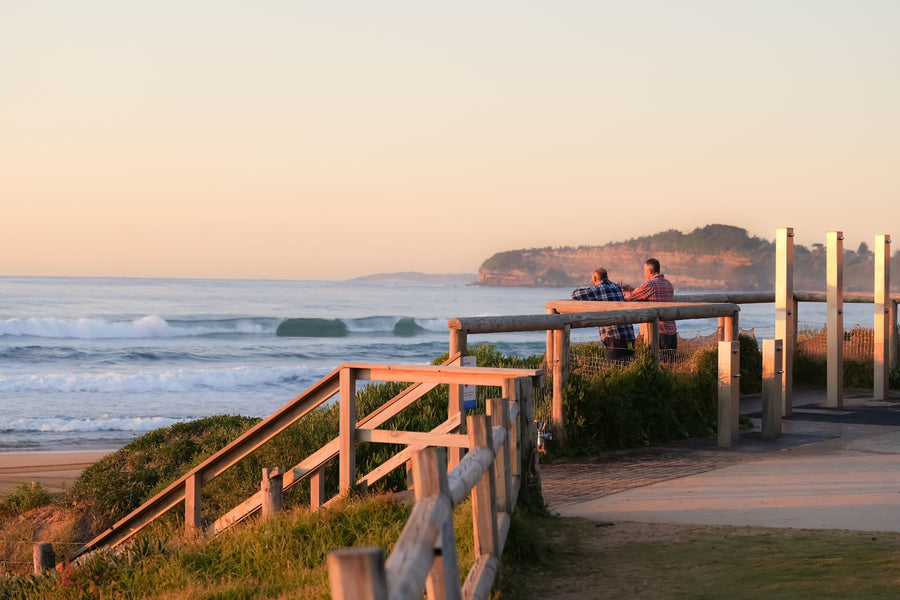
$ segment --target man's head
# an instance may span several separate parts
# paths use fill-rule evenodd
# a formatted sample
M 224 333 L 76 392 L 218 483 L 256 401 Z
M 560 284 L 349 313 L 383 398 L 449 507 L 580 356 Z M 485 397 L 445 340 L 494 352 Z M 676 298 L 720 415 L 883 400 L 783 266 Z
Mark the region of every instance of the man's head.
M 654 258 L 648 258 L 643 264 L 643 269 L 645 278 L 650 279 L 652 276 L 660 273 L 660 264 L 658 260 Z
M 602 267 L 598 267 L 593 270 L 592 275 L 592 283 L 597 286 L 601 281 L 607 278 L 608 274 L 606 269 Z

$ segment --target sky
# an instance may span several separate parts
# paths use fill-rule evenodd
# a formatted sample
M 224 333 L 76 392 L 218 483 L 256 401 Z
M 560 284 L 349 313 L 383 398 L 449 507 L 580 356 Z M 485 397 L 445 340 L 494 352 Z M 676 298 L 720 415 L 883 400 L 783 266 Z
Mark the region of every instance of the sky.
M 733 224 L 772 241 L 777 227 L 794 227 L 798 244 L 824 243 L 827 231 L 842 230 L 849 250 L 879 234 L 900 234 L 900 3 L 893 0 L 715 0 L 400 2 L 37 0 L 0 0 L 0 275 L 341 279 L 383 272 L 472 273 L 495 252 L 530 247 L 599 245 L 674 228 L 685 232 L 712 223 Z

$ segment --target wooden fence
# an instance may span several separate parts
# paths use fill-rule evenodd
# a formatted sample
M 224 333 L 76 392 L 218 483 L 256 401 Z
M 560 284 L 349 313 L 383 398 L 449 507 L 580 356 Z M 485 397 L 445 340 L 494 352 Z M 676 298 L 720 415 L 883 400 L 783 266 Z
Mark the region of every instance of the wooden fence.
M 516 401 L 500 398 L 491 400 L 488 416 L 471 416 L 467 418 L 467 454 L 448 474 L 447 448 L 427 447 L 413 454 L 413 479 L 416 501 L 412 513 L 387 561 L 382 548 L 348 548 L 329 553 L 328 566 L 332 597 L 340 600 L 391 599 L 419 599 L 424 589 L 428 600 L 469 598 L 483 599 L 488 597 L 493 586 L 510 525 L 510 517 L 516 502 L 521 483 L 521 474 L 531 460 L 533 434 L 522 440 L 517 432 L 533 420 L 532 386 L 525 380 L 518 380 Z M 471 494 L 475 560 L 465 579 L 461 581 L 453 522 L 453 509 Z
M 541 386 L 541 370 L 461 367 L 459 356 L 453 356 L 442 366 L 422 366 L 361 364 L 343 364 L 293 400 L 199 465 L 74 553 L 70 560 L 97 549 L 114 547 L 126 541 L 154 520 L 180 503 L 184 503 L 186 528 L 204 528 L 202 509 L 202 487 L 322 404 L 338 394 L 340 429 L 339 435 L 303 461 L 283 473 L 278 470 L 267 473 L 261 485 L 272 489 L 272 481 L 278 482 L 278 491 L 283 492 L 306 478 L 310 480 L 310 505 L 314 509 L 326 504 L 323 470 L 336 457 L 339 462 L 339 489 L 336 498 L 345 494 L 354 486 L 368 486 L 409 461 L 415 449 L 431 445 L 466 448 L 474 443 L 458 433 L 462 426 L 461 412 L 452 407 L 446 421 L 430 432 L 384 430 L 378 428 L 439 384 L 450 384 L 452 388 L 462 385 L 499 386 L 507 398 L 514 402 L 523 394 L 529 401 L 523 408 L 518 403 L 511 413 L 518 416 L 512 428 L 515 441 L 510 444 L 527 459 L 535 461 L 529 449 L 536 436 L 532 434 L 533 411 L 531 388 Z M 413 384 L 364 418 L 356 420 L 356 382 L 362 380 L 388 382 L 409 382 Z M 371 472 L 359 477 L 354 463 L 357 441 L 404 444 L 409 446 Z M 215 535 L 264 508 L 272 500 L 261 490 L 205 528 L 207 535 Z M 519 476 L 521 465 L 517 465 L 512 473 Z

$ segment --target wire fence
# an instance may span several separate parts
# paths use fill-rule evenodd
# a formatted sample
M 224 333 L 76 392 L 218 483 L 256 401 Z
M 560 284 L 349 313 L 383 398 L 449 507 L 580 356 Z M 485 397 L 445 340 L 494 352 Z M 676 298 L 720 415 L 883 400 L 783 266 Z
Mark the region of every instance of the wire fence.
M 699 333 L 693 337 L 678 337 L 677 349 L 660 349 L 659 354 L 660 363 L 676 370 L 688 370 L 692 368 L 697 355 L 704 350 L 717 349 L 717 332 L 705 335 Z M 586 376 L 590 376 L 609 369 L 621 367 L 627 365 L 628 361 L 606 359 L 605 348 L 598 341 L 579 344 L 573 344 L 570 348 L 569 361 L 571 372 Z M 756 340 L 754 329 L 741 329 L 740 334 L 749 336 Z
M 628 362 L 605 359 L 605 349 L 598 341 L 571 345 L 569 358 L 571 372 L 589 376 L 610 369 L 624 366 Z M 694 364 L 695 358 L 700 351 L 717 348 L 717 333 L 705 335 L 699 333 L 694 337 L 679 337 L 677 350 L 659 350 L 660 362 L 676 370 L 689 370 Z M 845 360 L 868 362 L 874 360 L 874 346 L 875 338 L 874 329 L 858 326 L 844 331 L 843 348 L 843 356 Z M 813 324 L 808 324 L 798 331 L 796 343 L 796 352 L 815 357 L 827 357 L 827 326 L 816 328 Z M 740 334 L 748 336 L 759 342 L 754 329 L 740 329 Z
M 857 326 L 849 330 L 845 330 L 843 336 L 843 356 L 845 360 L 870 361 L 874 360 L 874 351 L 875 337 L 873 329 Z M 806 328 L 798 331 L 796 346 L 796 351 L 812 356 L 827 356 L 827 339 L 828 333 L 827 326 L 820 329 Z
M 51 544 L 57 556 L 57 560 L 68 555 L 83 545 L 83 542 L 43 540 L 0 540 L 0 577 L 9 578 L 15 576 L 31 574 L 34 568 L 33 548 L 36 543 Z

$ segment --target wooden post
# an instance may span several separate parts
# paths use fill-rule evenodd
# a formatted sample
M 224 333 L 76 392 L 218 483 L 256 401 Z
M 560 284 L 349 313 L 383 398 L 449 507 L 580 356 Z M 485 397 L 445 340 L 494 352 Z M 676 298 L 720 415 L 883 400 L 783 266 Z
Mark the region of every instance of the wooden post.
M 449 384 L 449 393 L 448 418 L 457 416 L 463 417 L 464 408 L 463 385 Z M 461 329 L 457 330 L 450 330 L 450 342 L 449 359 L 465 356 L 467 352 L 467 330 Z M 453 470 L 463 458 L 465 452 L 464 448 L 450 448 L 449 453 L 448 469 Z M 459 418 L 460 425 L 456 433 L 466 434 L 466 422 L 465 418 Z
M 898 347 L 898 335 L 897 312 L 897 301 L 892 299 L 890 303 L 891 310 L 889 319 L 890 337 L 890 365 L 893 370 L 898 367 L 898 353 L 900 353 L 900 347 Z
M 489 401 L 487 409 L 492 422 L 496 425 L 501 425 L 507 431 L 507 440 L 497 453 L 495 460 L 496 486 L 496 503 L 498 507 L 508 513 L 512 513 L 512 473 L 510 467 L 510 438 L 509 415 L 509 401 L 505 398 L 494 398 Z
M 537 490 L 538 494 L 542 496 L 541 489 L 540 464 L 536 447 L 537 443 L 537 429 L 535 420 L 534 390 L 531 378 L 525 377 L 515 379 L 515 384 L 510 387 L 509 398 L 519 404 L 519 425 L 520 431 L 519 460 L 520 496 L 527 486 L 531 490 Z
M 324 468 L 319 468 L 312 473 L 310 477 L 310 510 L 316 510 L 325 503 L 325 477 Z
M 339 493 L 346 494 L 356 483 L 356 465 L 355 461 L 356 447 L 356 397 L 355 374 L 350 368 L 344 368 L 340 370 L 339 395 Z
M 327 565 L 331 590 L 331 597 L 335 600 L 388 600 L 388 589 L 385 568 L 385 555 L 383 549 L 376 547 L 363 547 L 361 548 L 347 548 L 331 552 L 327 556 Z
M 724 448 L 731 448 L 739 445 L 739 388 L 740 366 L 739 341 L 718 342 L 718 446 Z
M 649 340 L 651 351 L 654 361 L 659 362 L 659 328 L 660 320 L 656 318 L 649 323 Z
M 475 559 L 485 555 L 498 555 L 498 535 L 496 511 L 495 471 L 493 461 L 472 491 L 472 506 L 474 533 L 474 551 Z M 493 444 L 491 426 L 491 418 L 487 416 L 471 416 L 467 418 L 469 431 L 468 436 L 471 447 L 485 447 L 492 448 Z
M 797 327 L 793 289 L 794 237 L 793 228 L 777 228 L 776 233 L 776 263 L 775 286 L 776 320 L 775 337 L 783 341 L 783 355 L 782 416 L 789 416 L 792 412 L 792 366 Z
M 520 453 L 521 441 L 520 437 L 523 428 L 519 425 L 522 421 L 522 407 L 519 402 L 519 416 L 514 420 L 509 421 L 510 466 L 511 477 L 517 477 L 520 472 Z M 515 393 L 516 385 L 516 380 L 508 378 L 502 387 L 502 395 L 510 402 L 517 402 Z
M 738 313 L 734 313 L 732 316 L 722 317 L 721 320 L 723 323 L 723 332 L 724 340 L 720 340 L 729 342 L 738 340 Z
M 562 330 L 554 330 L 553 388 L 552 411 L 551 420 L 553 424 L 553 434 L 561 445 L 565 444 L 566 437 L 565 428 L 565 411 L 564 407 L 565 391 L 568 375 L 568 362 L 570 335 L 570 325 L 565 325 Z
M 549 375 L 552 373 L 552 367 L 554 360 L 554 330 L 546 330 L 546 348 L 544 362 L 544 369 L 546 374 Z M 555 308 L 547 309 L 548 314 L 559 314 Z
M 452 512 L 450 517 L 443 523 L 436 547 L 432 567 L 426 581 L 426 595 L 429 600 L 452 598 L 460 598 L 460 577 Z M 415 496 L 416 500 L 441 495 L 448 495 L 447 470 L 447 448 L 429 447 L 413 453 L 412 462 Z
M 889 391 L 890 327 L 890 244 L 891 240 L 889 235 L 876 235 L 875 242 L 875 271 L 874 294 L 874 384 L 873 395 L 875 400 L 886 400 L 889 395 Z
M 33 569 L 34 575 L 39 576 L 43 575 L 49 570 L 54 570 L 56 562 L 54 550 L 51 543 L 35 543 L 33 546 Z
M 781 398 L 782 384 L 783 343 L 781 339 L 763 340 L 762 391 L 762 427 L 761 438 L 766 439 L 775 439 L 781 436 L 782 430 Z
M 826 406 L 836 408 L 843 408 L 843 344 L 844 336 L 843 313 L 843 234 L 839 231 L 827 232 L 827 389 Z
M 265 520 L 270 518 L 283 510 L 283 471 L 279 468 L 262 468 L 261 495 L 261 505 L 262 519 Z
M 202 486 L 199 473 L 194 473 L 185 480 L 185 527 L 188 531 L 202 527 L 201 494 L 201 490 Z
M 722 341 L 729 341 L 731 340 L 726 340 L 725 335 L 726 328 L 725 325 L 724 317 L 718 317 L 717 334 L 717 341 L 721 342 Z

